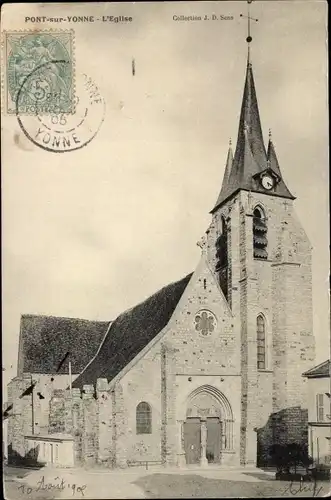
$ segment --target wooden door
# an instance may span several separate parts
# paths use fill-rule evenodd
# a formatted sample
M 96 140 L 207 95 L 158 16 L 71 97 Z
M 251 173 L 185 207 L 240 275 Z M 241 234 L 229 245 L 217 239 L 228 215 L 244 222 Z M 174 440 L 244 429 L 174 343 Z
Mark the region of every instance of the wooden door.
M 209 463 L 220 463 L 221 447 L 221 423 L 219 418 L 208 417 L 207 420 L 207 441 L 206 456 Z
M 184 422 L 184 444 L 186 459 L 186 464 L 195 464 L 200 462 L 201 450 L 201 426 L 199 418 L 187 418 L 186 422 Z

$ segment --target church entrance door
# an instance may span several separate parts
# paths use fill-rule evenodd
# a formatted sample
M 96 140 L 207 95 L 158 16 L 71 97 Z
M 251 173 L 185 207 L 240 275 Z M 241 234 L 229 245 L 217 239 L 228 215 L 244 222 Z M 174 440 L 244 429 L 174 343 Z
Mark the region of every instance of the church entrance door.
M 221 454 L 221 423 L 219 418 L 208 417 L 206 422 L 207 428 L 207 436 L 206 457 L 209 463 L 219 463 Z
M 200 418 L 187 418 L 186 422 L 184 422 L 184 444 L 186 459 L 186 464 L 196 464 L 200 462 L 201 450 L 201 429 Z

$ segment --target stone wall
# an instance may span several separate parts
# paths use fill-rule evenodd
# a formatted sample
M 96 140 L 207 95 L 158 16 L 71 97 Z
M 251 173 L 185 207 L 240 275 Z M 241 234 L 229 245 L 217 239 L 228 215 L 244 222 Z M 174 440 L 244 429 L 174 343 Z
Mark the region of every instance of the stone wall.
M 301 449 L 308 449 L 308 414 L 307 410 L 300 407 L 291 407 L 272 414 L 265 425 L 257 430 L 258 449 L 257 464 L 260 467 L 274 465 L 275 459 L 271 452 L 271 446 L 275 444 L 285 446 L 291 444 L 299 445 Z
M 121 378 L 128 421 L 127 434 L 125 438 L 128 458 L 139 461 L 146 460 L 168 464 L 183 463 L 182 436 L 183 422 L 186 418 L 187 405 L 191 392 L 212 382 L 219 391 L 224 392 L 235 415 L 233 427 L 235 436 L 233 449 L 223 461 L 235 465 L 239 459 L 239 443 L 237 436 L 240 425 L 240 356 L 240 344 L 236 339 L 236 322 L 215 278 L 211 272 L 204 254 L 169 323 L 150 346 L 145 349 Z M 140 400 L 148 402 L 153 410 L 152 434 L 136 435 L 135 428 L 135 409 Z M 196 327 L 196 315 L 202 310 L 211 311 L 217 320 L 213 324 L 213 329 L 204 336 Z
M 105 379 L 100 379 L 97 381 L 98 409 L 98 427 L 99 431 L 98 436 L 98 461 L 99 463 L 109 467 L 113 467 L 115 462 L 115 452 L 113 444 L 113 436 L 114 432 L 113 425 L 114 416 L 112 407 L 113 403 L 112 399 L 112 395 L 109 390 L 107 380 Z
M 268 448 L 272 443 L 284 444 L 294 442 L 300 445 L 307 442 L 307 397 L 302 372 L 314 365 L 314 344 L 312 320 L 311 247 L 309 241 L 295 215 L 292 201 L 255 194 L 241 193 L 242 202 L 245 207 L 247 226 L 249 223 L 247 217 L 257 204 L 262 207 L 267 217 L 268 259 L 264 261 L 248 259 L 246 268 L 247 276 L 247 319 L 251 333 L 251 363 L 247 375 L 250 385 L 255 378 L 256 368 L 256 318 L 259 313 L 263 314 L 266 322 L 266 370 L 258 370 L 255 397 L 256 407 L 248 421 L 253 422 L 255 417 L 255 424 L 258 431 L 259 450 Z M 252 237 L 249 230 L 240 244 L 246 246 L 248 256 L 252 255 L 250 244 Z
M 295 214 L 292 201 L 266 195 L 241 191 L 215 213 L 207 235 L 208 239 L 208 262 L 211 268 L 214 264 L 215 241 L 220 231 L 222 215 L 227 219 L 230 232 L 228 255 L 229 255 L 231 284 L 230 303 L 234 318 L 240 322 L 239 330 L 235 330 L 241 345 L 241 388 L 242 392 L 241 425 L 241 464 L 247 464 L 255 461 L 256 439 L 256 431 L 259 437 L 259 448 L 269 446 L 282 435 L 286 439 L 306 439 L 306 416 L 307 400 L 305 383 L 301 373 L 314 365 L 314 343 L 312 319 L 311 245 L 302 227 Z M 266 216 L 268 229 L 268 258 L 264 261 L 253 259 L 252 236 L 252 215 L 256 205 L 261 206 Z M 256 319 L 259 314 L 263 314 L 266 324 L 266 369 L 257 371 L 257 356 Z M 273 414 L 278 414 L 277 424 L 269 425 L 269 420 Z M 294 408 L 300 408 L 299 414 L 292 414 Z M 293 419 L 286 416 L 293 415 Z
M 66 391 L 66 400 L 69 401 L 66 406 L 69 405 L 69 413 L 66 407 L 66 428 L 71 431 L 75 439 L 74 453 L 75 455 L 75 463 L 79 464 L 84 462 L 83 450 L 84 428 L 85 421 L 84 416 L 84 408 L 82 402 L 81 391 L 78 389 L 73 389 L 71 398 L 69 391 Z
M 49 405 L 49 425 L 48 434 L 64 433 L 66 428 L 65 421 L 66 414 L 65 409 L 65 390 L 61 389 L 55 389 L 51 397 Z
M 8 405 L 13 404 L 13 408 L 8 419 L 8 457 L 9 463 L 25 463 L 31 460 L 31 450 L 27 450 L 27 442 L 24 437 L 33 435 L 72 434 L 75 439 L 75 463 L 91 465 L 98 462 L 113 465 L 114 452 L 112 439 L 114 428 L 121 429 L 121 413 L 120 408 L 115 420 L 112 416 L 111 394 L 106 380 L 99 379 L 96 390 L 91 386 L 84 386 L 83 393 L 78 389 L 72 389 L 72 397 L 69 390 L 61 389 L 47 390 L 48 384 L 41 385 L 40 380 L 30 374 L 26 374 L 22 377 L 17 377 L 8 384 Z M 24 391 L 31 386 L 31 380 L 36 380 L 37 384 L 31 392 L 24 397 L 20 397 Z M 118 409 L 120 406 L 120 398 L 118 394 Z M 42 394 L 44 399 L 40 399 L 38 393 Z M 48 425 L 39 426 L 42 421 Z M 125 428 L 122 423 L 122 435 Z M 99 447 L 99 438 L 102 442 Z
M 17 438 L 18 433 L 13 431 L 19 426 L 22 433 L 22 425 L 18 423 L 21 419 L 19 416 L 22 409 L 29 399 L 29 404 L 25 418 L 29 420 L 28 429 L 28 434 L 44 435 L 49 433 L 50 429 L 49 414 L 50 416 L 50 402 L 54 390 L 62 389 L 63 391 L 69 384 L 69 375 L 57 375 L 31 374 L 27 373 L 22 377 L 15 377 L 8 385 L 8 393 L 10 400 L 8 403 L 14 402 L 15 408 L 11 411 L 8 421 L 8 443 L 21 438 Z M 23 387 L 26 388 L 34 382 L 33 397 L 30 393 L 29 398 L 20 399 L 19 397 L 23 392 Z M 73 375 L 73 379 L 77 376 L 78 375 Z M 14 417 L 10 416 L 14 414 Z
M 122 446 L 126 448 L 126 457 L 128 461 L 139 463 L 146 461 L 161 463 L 162 459 L 165 464 L 167 438 L 165 409 L 169 403 L 167 399 L 166 392 L 174 389 L 173 385 L 168 386 L 165 370 L 167 354 L 161 350 L 161 345 L 159 343 L 147 350 L 142 358 L 132 365 L 128 371 L 122 377 L 121 382 L 123 393 L 127 423 L 126 432 L 123 438 Z M 136 425 L 136 411 L 137 405 L 141 402 L 147 402 L 151 409 L 152 423 L 152 430 L 151 434 L 137 434 Z M 164 353 L 166 357 L 162 357 Z
M 31 374 L 26 374 L 22 377 L 15 377 L 8 385 L 8 405 L 14 404 L 8 419 L 8 464 L 18 464 L 24 462 L 28 457 L 29 452 L 26 448 L 24 436 L 33 433 L 33 404 L 32 393 L 20 398 L 21 394 L 31 386 Z
M 177 432 L 176 409 L 176 352 L 172 345 L 168 345 L 163 342 L 161 349 L 161 395 L 162 407 L 161 411 L 162 417 L 162 426 L 161 449 L 162 463 L 166 465 L 176 465 L 177 461 Z
M 54 390 L 50 403 L 49 419 L 50 425 L 49 433 L 65 433 L 72 434 L 74 438 L 74 448 L 75 464 L 85 464 L 91 466 L 99 461 L 99 404 L 97 392 L 93 386 L 85 385 L 82 392 L 78 389 L 72 389 L 71 395 L 69 390 L 63 391 Z M 103 395 L 103 390 L 100 395 Z

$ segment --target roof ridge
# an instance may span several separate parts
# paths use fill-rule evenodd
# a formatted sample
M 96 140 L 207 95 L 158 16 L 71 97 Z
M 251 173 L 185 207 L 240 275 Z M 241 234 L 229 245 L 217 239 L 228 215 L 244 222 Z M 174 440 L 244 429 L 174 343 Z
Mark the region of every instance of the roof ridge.
M 21 318 L 52 318 L 66 320 L 76 320 L 90 322 L 107 323 L 114 320 L 102 320 L 94 319 L 96 320 L 90 319 L 67 316 L 58 316 L 46 314 L 34 314 L 28 313 L 26 314 L 21 314 Z
M 193 272 L 191 272 L 186 275 L 178 280 L 175 280 L 171 282 L 166 285 L 164 285 L 156 291 L 149 295 L 144 299 L 132 306 L 122 312 L 117 316 L 115 318 L 112 322 L 113 323 L 119 318 L 135 309 L 137 307 L 138 307 L 143 304 L 147 301 L 161 292 L 165 289 L 184 280 L 189 277 L 193 275 Z
M 98 378 L 107 378 L 108 382 L 112 381 L 124 367 L 130 363 L 168 324 L 193 274 L 189 273 L 181 279 L 164 286 L 142 301 L 119 315 L 111 324 L 94 359 L 87 364 L 77 379 L 73 383 L 73 387 L 81 388 L 86 384 L 96 384 Z
M 329 358 L 321 363 L 311 368 L 303 373 L 303 376 L 313 374 L 311 375 L 317 374 L 314 372 L 318 372 L 319 369 L 325 366 L 330 365 L 329 368 L 329 372 L 331 367 L 331 362 Z

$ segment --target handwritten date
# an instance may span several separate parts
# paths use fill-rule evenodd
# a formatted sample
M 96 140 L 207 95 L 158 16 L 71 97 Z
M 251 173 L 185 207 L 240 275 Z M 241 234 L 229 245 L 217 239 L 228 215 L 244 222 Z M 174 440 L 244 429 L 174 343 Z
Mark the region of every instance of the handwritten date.
M 21 485 L 17 488 L 22 491 L 22 493 L 29 495 L 35 492 L 44 491 L 56 491 L 71 490 L 72 497 L 76 494 L 81 494 L 82 497 L 84 497 L 84 490 L 86 489 L 86 485 L 78 485 L 74 483 L 69 483 L 64 479 L 59 477 L 55 477 L 53 482 L 46 482 L 43 475 L 37 483 L 35 487 L 32 487 L 24 485 Z

